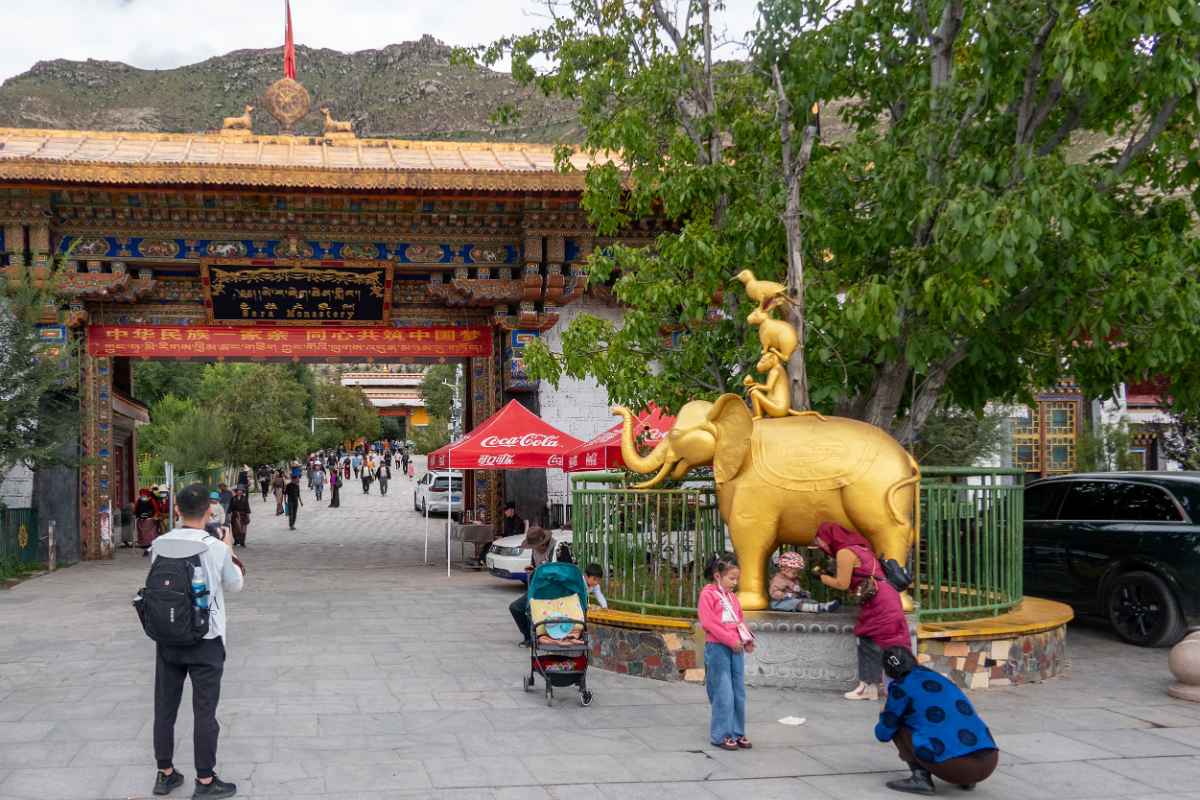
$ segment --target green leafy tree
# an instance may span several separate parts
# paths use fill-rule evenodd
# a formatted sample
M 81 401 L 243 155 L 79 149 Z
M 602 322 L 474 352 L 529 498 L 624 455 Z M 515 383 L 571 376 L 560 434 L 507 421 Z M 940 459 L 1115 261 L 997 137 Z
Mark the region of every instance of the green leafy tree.
M 311 367 L 305 363 L 295 362 L 284 365 L 284 369 L 305 392 L 304 413 L 309 419 L 316 415 L 318 390 L 316 378 Z
M 227 452 L 223 436 L 212 434 L 225 430 L 223 422 L 214 411 L 192 399 L 167 394 L 150 407 L 151 423 L 139 429 L 138 444 L 140 459 L 140 475 L 143 483 L 156 482 L 164 476 L 164 463 L 171 462 L 177 474 L 203 471 L 226 462 Z
M 55 319 L 57 311 L 53 287 L 60 267 L 56 264 L 45 277 L 35 278 L 28 272 L 21 272 L 0 281 L 0 477 L 19 463 L 33 469 L 71 462 L 63 446 L 78 434 L 78 400 L 72 388 L 78 367 L 77 346 L 73 343 L 49 348 L 41 341 L 38 324 L 48 318 Z
M 928 417 L 913 446 L 913 455 L 922 466 L 967 466 L 979 463 L 996 455 L 1005 440 L 1004 429 L 1005 415 L 986 412 L 975 413 L 953 408 L 940 408 Z
M 661 2 L 554 2 L 548 26 L 477 52 L 485 61 L 508 55 L 518 80 L 579 101 L 589 165 L 583 204 L 600 237 L 636 237 L 635 220 L 656 219 L 664 231 L 647 246 L 601 247 L 589 262 L 591 281 L 608 285 L 627 311 L 621 327 L 582 314 L 565 330 L 561 354 L 537 345 L 527 349 L 527 364 L 537 378 L 595 376 L 618 402 L 668 404 L 736 389 L 759 348 L 743 321 L 749 306 L 728 279 L 744 266 L 791 289 L 786 311 L 806 344 L 792 361 L 793 403 L 865 419 L 911 444 L 939 406 L 979 410 L 990 400 L 1016 399 L 1069 373 L 1091 396 L 1107 396 L 1120 381 L 1154 373 L 1174 376 L 1172 393 L 1191 408 L 1200 404 L 1200 321 L 1200 246 L 1196 234 L 1200 61 L 1200 5 L 1157 0 L 1104 3 L 1030 0 L 968 5 L 962 0 L 763 0 L 748 64 L 714 64 L 712 53 L 719 3 L 695 0 L 678 13 Z
M 140 360 L 133 363 L 133 397 L 150 408 L 168 395 L 173 395 L 177 398 L 193 396 L 200 386 L 205 366 L 203 363 L 178 360 Z
M 446 419 L 431 414 L 429 423 L 424 426 L 417 426 L 412 429 L 411 438 L 414 444 L 414 448 L 418 454 L 428 454 L 449 443 L 450 439 L 449 423 Z
M 1169 410 L 1169 421 L 1152 426 L 1158 434 L 1164 456 L 1180 464 L 1185 470 L 1200 470 L 1200 412 L 1173 407 Z
M 320 448 L 334 448 L 343 443 L 363 437 L 368 441 L 378 439 L 381 432 L 381 422 L 377 411 L 360 388 L 326 383 L 316 385 L 317 399 L 315 416 L 327 418 L 316 421 L 314 443 Z
M 1116 423 L 1104 423 L 1097 428 L 1083 433 L 1078 438 L 1076 446 L 1076 467 L 1080 472 L 1136 470 L 1143 466 L 1141 459 L 1131 452 L 1133 444 L 1133 438 L 1128 422 L 1123 419 Z
M 420 388 L 421 396 L 430 415 L 438 417 L 445 420 L 450 418 L 453 400 L 453 386 L 455 379 L 456 369 L 454 364 L 439 364 L 428 367 L 425 371 Z
M 306 415 L 309 394 L 287 367 L 271 364 L 213 364 L 205 369 L 199 393 L 202 406 L 213 414 L 213 428 L 196 434 L 212 436 L 221 442 L 224 455 L 221 462 L 232 465 L 278 462 L 302 456 L 308 449 L 309 419 Z

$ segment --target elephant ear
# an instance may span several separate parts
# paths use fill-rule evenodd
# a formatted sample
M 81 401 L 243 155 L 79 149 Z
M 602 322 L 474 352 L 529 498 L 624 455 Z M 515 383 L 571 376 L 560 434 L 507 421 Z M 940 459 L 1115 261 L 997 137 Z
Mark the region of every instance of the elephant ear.
M 707 416 L 707 425 L 712 431 L 716 439 L 716 443 L 713 463 L 715 480 L 719 484 L 733 479 L 740 471 L 750 446 L 753 427 L 752 417 L 742 398 L 734 394 L 725 394 L 718 398 Z

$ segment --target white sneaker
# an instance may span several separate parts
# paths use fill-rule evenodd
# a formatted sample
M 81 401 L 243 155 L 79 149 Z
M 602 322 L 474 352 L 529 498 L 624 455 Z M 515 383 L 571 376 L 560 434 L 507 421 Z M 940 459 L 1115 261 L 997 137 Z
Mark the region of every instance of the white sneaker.
M 853 690 L 843 695 L 845 699 L 854 701 L 871 700 L 878 700 L 878 687 L 875 685 L 870 685 L 860 682 L 858 686 Z

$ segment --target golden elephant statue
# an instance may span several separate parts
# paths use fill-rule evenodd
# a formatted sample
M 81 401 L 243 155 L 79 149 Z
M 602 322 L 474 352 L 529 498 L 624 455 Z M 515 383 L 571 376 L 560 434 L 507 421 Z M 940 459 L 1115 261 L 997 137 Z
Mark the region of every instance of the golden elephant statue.
M 625 419 L 620 452 L 628 469 L 656 475 L 636 488 L 652 488 L 668 477 L 682 479 L 691 468 L 712 464 L 721 515 L 727 526 L 741 567 L 739 599 L 747 611 L 768 608 L 766 562 L 781 544 L 810 545 L 821 523 L 831 521 L 864 534 L 879 555 L 905 564 L 914 541 L 913 514 L 921 471 L 908 452 L 885 431 L 857 420 L 811 414 L 754 420 L 741 397 L 726 393 L 715 402 L 693 401 L 681 407 L 674 427 L 647 456 L 640 454 L 633 439 L 633 415 L 628 409 L 614 406 L 613 413 Z

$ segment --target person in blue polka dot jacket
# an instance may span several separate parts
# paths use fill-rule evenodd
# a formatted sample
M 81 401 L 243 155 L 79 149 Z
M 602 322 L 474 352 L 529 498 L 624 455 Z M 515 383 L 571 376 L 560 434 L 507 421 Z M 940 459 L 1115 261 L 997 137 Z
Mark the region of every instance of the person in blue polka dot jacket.
M 933 775 L 967 791 L 991 775 L 998 763 L 998 748 L 988 728 L 962 691 L 941 674 L 920 666 L 907 648 L 890 647 L 883 651 L 883 670 L 891 680 L 886 703 L 875 729 L 876 738 L 882 742 L 894 742 L 901 758 L 911 769 L 911 777 L 887 782 L 888 788 L 907 793 L 930 795 L 935 793 Z

